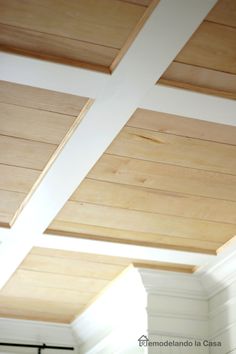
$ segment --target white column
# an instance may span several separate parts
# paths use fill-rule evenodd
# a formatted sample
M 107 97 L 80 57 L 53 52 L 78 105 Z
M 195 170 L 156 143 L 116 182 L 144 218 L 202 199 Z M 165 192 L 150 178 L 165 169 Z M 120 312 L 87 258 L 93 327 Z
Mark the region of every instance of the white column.
M 203 345 L 203 341 L 208 339 L 208 302 L 199 278 L 192 275 L 131 267 L 121 275 L 113 283 L 72 325 L 73 332 L 77 336 L 81 354 L 105 354 L 118 353 L 123 354 L 146 353 L 189 353 L 209 353 L 209 348 Z M 138 338 L 146 335 L 148 346 L 145 342 L 139 343 Z
M 211 268 L 203 275 L 202 280 L 205 287 L 208 293 L 209 301 L 209 341 L 211 342 L 210 353 L 213 354 L 236 354 L 236 249 L 235 252 L 230 255 L 216 265 Z

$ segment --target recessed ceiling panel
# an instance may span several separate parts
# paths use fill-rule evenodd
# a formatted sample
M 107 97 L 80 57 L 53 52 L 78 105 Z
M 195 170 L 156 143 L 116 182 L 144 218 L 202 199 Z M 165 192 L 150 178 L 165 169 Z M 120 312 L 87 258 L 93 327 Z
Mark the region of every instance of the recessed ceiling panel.
M 158 247 L 162 247 L 208 253 L 216 253 L 219 248 L 236 234 L 236 128 L 229 126 L 155 112 L 146 110 L 138 109 L 117 137 L 112 143 L 48 228 L 47 233 L 69 235 L 73 236 Z
M 31 252 L 25 259 L 5 286 L 0 292 L 0 317 L 16 318 L 23 319 L 65 323 L 69 323 L 91 303 L 125 268 L 132 264 L 137 266 L 190 273 L 192 272 L 194 266 L 163 264 L 156 262 L 147 262 L 143 264 L 132 259 L 65 251 L 52 249 L 33 248 Z
M 72 0 L 68 1 L 42 0 L 27 1 L 13 0 L 10 1 L 0 0 L 0 49 L 9 51 L 74 65 L 87 66 L 98 70 L 109 71 L 110 66 L 128 39 L 130 34 L 134 30 L 145 13 L 150 1 L 146 0 L 133 0 L 129 1 L 113 0 Z
M 215 6 L 192 36 L 160 79 L 158 83 L 207 93 L 230 98 L 236 98 L 236 60 L 235 56 L 236 50 L 236 4 L 235 0 L 219 0 Z
M 75 123 L 80 112 L 89 99 L 30 87 L 2 81 L 0 83 L 0 191 L 0 222 L 1 226 L 10 226 L 19 212 L 30 192 L 41 175 L 50 159 L 52 159 L 61 143 Z

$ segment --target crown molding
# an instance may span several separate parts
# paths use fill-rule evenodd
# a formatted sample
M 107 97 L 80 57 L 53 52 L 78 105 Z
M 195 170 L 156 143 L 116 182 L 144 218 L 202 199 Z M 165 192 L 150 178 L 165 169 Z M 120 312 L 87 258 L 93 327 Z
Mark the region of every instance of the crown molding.
M 208 298 L 210 298 L 214 296 L 222 290 L 230 286 L 236 279 L 236 261 L 235 263 L 236 255 L 236 238 L 234 238 L 229 244 L 225 246 L 215 259 L 213 259 L 207 264 L 198 269 L 195 274 L 198 276 L 201 281 L 202 285 L 206 291 Z
M 202 285 L 201 280 L 199 276 L 194 274 L 186 274 L 175 272 L 166 271 L 142 268 L 138 268 L 143 281 L 144 286 L 146 290 L 149 294 L 159 294 L 176 297 L 206 300 L 207 298 L 207 293 Z

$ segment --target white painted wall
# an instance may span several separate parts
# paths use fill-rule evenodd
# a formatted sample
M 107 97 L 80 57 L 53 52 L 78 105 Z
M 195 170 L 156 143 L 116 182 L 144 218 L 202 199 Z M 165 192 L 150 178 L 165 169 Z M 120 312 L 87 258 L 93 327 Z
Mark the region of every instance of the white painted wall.
M 203 346 L 203 340 L 208 338 L 208 303 L 205 290 L 203 288 L 198 278 L 190 275 L 171 272 L 156 271 L 144 270 L 140 269 L 144 285 L 147 291 L 148 301 L 147 311 L 148 313 L 148 339 L 153 342 L 158 342 L 158 346 L 149 347 L 148 354 L 160 353 L 192 354 L 198 353 L 201 354 L 209 354 L 208 348 Z M 200 343 L 201 345 L 197 347 L 195 343 Z M 175 346 L 171 344 L 174 340 Z M 163 345 L 168 342 L 168 346 Z
M 210 321 L 209 319 L 210 336 L 213 341 L 222 341 L 222 347 L 212 347 L 210 353 L 213 354 L 236 354 L 236 279 L 230 285 L 218 292 L 211 297 L 209 301 L 209 313 Z
M 0 342 L 4 343 L 8 343 L 37 344 L 44 344 L 55 346 L 71 346 L 75 347 L 75 351 L 53 350 L 43 350 L 41 354 L 59 354 L 78 353 L 78 347 L 76 347 L 76 342 L 74 338 L 69 325 L 32 321 L 16 320 L 12 319 L 0 318 Z M 23 353 L 26 354 L 37 354 L 37 349 L 33 348 L 0 347 L 0 354 L 10 353 L 15 354 Z

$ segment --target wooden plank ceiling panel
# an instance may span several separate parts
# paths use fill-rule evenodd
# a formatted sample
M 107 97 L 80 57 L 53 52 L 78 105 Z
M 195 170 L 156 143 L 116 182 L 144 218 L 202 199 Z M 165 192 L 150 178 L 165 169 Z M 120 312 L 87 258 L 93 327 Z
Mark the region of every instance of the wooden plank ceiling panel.
M 87 102 L 87 98 L 79 97 L 75 95 L 57 92 L 19 84 L 3 81 L 0 80 L 0 103 L 11 104 L 23 107 L 33 108 L 36 110 L 40 110 L 58 113 L 66 115 L 77 116 L 84 106 Z
M 158 162 L 192 168 L 231 174 L 236 175 L 236 146 L 224 144 L 197 139 L 187 138 L 180 136 L 157 132 L 137 128 L 125 127 L 119 135 L 119 136 L 110 146 L 106 152 L 110 154 L 129 157 L 149 161 Z
M 235 39 L 236 35 L 236 2 L 233 0 L 219 0 L 200 26 L 177 56 L 159 81 L 159 83 L 212 94 L 230 98 L 236 98 L 236 43 Z
M 48 228 L 47 233 L 66 234 L 77 237 L 83 237 L 122 242 L 212 253 L 236 234 L 236 128 L 192 119 L 138 109 L 123 129 L 72 196 Z
M 151 1 L 145 0 L 124 1 L 116 0 L 100 0 L 99 2 L 95 0 L 71 0 L 69 3 L 65 0 L 61 0 L 59 3 L 54 0 L 28 0 L 23 2 L 18 0 L 13 0 L 9 2 L 0 0 L 0 46 L 3 50 L 7 50 L 19 52 L 23 54 L 64 62 L 74 65 L 86 65 L 99 70 L 108 70 L 113 61 L 144 14 L 146 9 Z
M 0 224 L 3 226 L 10 226 L 19 212 L 28 195 L 51 158 L 52 158 L 58 147 L 73 126 L 79 113 L 87 101 L 87 99 L 54 92 L 1 81 L 0 86 L 0 179 Z
M 133 264 L 138 266 L 191 273 L 193 270 L 193 266 L 163 264 L 156 262 L 148 262 L 144 264 L 132 259 L 73 252 L 51 249 L 33 248 L 32 250 L 0 293 L 0 316 L 36 320 L 51 321 L 65 323 L 69 323 L 110 284 L 110 282 L 130 265 Z

